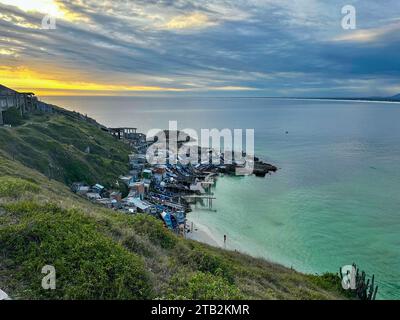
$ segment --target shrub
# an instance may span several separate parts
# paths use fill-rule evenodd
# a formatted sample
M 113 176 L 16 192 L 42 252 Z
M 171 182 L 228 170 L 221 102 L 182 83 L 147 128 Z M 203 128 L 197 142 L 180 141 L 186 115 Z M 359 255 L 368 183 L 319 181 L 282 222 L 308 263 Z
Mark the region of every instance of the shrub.
M 29 192 L 32 193 L 38 193 L 39 191 L 39 187 L 35 184 L 26 180 L 18 178 L 15 178 L 6 176 L 4 177 L 0 177 L 0 197 L 15 197 L 15 198 L 21 195 Z
M 14 126 L 17 126 L 22 124 L 23 122 L 23 117 L 22 117 L 20 112 L 17 108 L 13 107 L 3 111 L 3 119 L 4 123 Z
M 223 277 L 202 272 L 199 271 L 192 274 L 188 277 L 184 275 L 177 275 L 171 279 L 170 288 L 175 288 L 168 295 L 169 300 L 170 299 L 211 300 L 221 299 L 222 300 L 243 299 L 244 297 L 236 286 L 230 283 L 225 279 Z
M 166 249 L 170 249 L 174 247 L 177 241 L 177 237 L 166 229 L 161 221 L 147 214 L 139 214 L 134 217 L 133 222 L 133 227 L 137 234 L 146 236 L 152 242 L 156 245 L 160 246 Z
M 321 275 L 310 275 L 308 276 L 312 279 L 311 280 L 315 285 L 328 291 L 341 293 L 347 297 L 352 297 L 351 292 L 351 290 L 344 290 L 342 287 L 341 280 L 339 276 L 337 274 L 333 273 L 325 273 Z
M 199 246 L 194 246 L 190 251 L 190 253 L 184 253 L 179 255 L 179 259 L 181 263 L 187 264 L 197 271 L 201 271 L 206 273 L 210 273 L 216 275 L 223 276 L 228 282 L 233 283 L 234 279 L 233 274 L 230 269 L 228 263 L 226 263 L 222 257 L 208 252 L 203 248 Z
M 99 182 L 107 187 L 113 186 L 118 176 L 129 170 L 128 157 L 131 151 L 127 145 L 117 140 L 101 130 L 96 126 L 87 124 L 86 122 L 59 115 L 51 115 L 48 120 L 42 116 L 35 116 L 29 115 L 29 121 L 26 125 L 17 127 L 12 130 L 4 130 L 0 136 L 0 148 L 25 165 L 37 170 L 53 179 L 63 182 L 68 185 L 79 180 L 91 184 Z M 113 163 L 110 157 L 110 148 L 118 156 Z M 86 146 L 90 146 L 90 154 L 84 153 Z
M 132 233 L 123 240 L 122 244 L 129 250 L 141 255 L 148 257 L 155 253 L 152 247 L 153 245 L 148 241 L 150 240 L 145 239 L 139 235 L 134 233 Z
M 70 210 L 63 210 L 54 205 L 41 205 L 31 202 L 23 202 L 4 207 L 7 211 L 25 213 L 20 215 L 18 223 L 0 228 L 0 250 L 2 255 L 8 263 L 5 268 L 14 271 L 14 277 L 24 286 L 18 289 L 16 295 L 22 297 L 45 299 L 140 299 L 151 298 L 152 293 L 149 277 L 142 260 L 137 256 L 97 231 L 95 224 L 78 211 Z M 43 290 L 41 283 L 42 276 L 41 270 L 44 265 L 53 265 L 56 270 L 56 290 Z

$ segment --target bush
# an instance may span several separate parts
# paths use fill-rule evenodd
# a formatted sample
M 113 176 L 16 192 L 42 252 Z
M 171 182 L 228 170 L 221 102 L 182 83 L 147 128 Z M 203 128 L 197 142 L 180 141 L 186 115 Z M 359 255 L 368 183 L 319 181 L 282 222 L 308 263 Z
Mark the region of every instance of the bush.
M 177 237 L 165 228 L 161 221 L 147 214 L 139 214 L 134 217 L 133 222 L 133 227 L 137 234 L 145 236 L 154 244 L 160 246 L 165 249 L 170 249 L 174 247 L 177 241 Z
M 26 193 L 38 193 L 39 191 L 39 187 L 31 182 L 28 181 L 23 179 L 4 176 L 6 177 L 0 177 L 0 197 L 18 197 Z
M 146 299 L 152 296 L 151 285 L 148 274 L 141 259 L 107 237 L 97 231 L 95 224 L 78 211 L 70 210 L 63 210 L 54 205 L 41 205 L 31 202 L 22 202 L 4 207 L 9 212 L 19 213 L 18 223 L 0 228 L 0 252 L 7 262 L 6 269 L 13 271 L 14 277 L 23 287 L 16 289 L 15 295 L 25 298 L 50 299 Z M 43 265 L 53 265 L 56 270 L 56 290 L 44 290 L 41 286 L 41 279 L 45 276 L 41 272 Z
M 185 275 L 177 275 L 171 279 L 170 288 L 174 288 L 174 291 L 167 295 L 169 299 L 179 299 L 202 300 L 232 300 L 243 299 L 244 297 L 236 286 L 230 283 L 222 277 L 208 273 L 200 272 L 195 272 L 187 278 Z
M 37 116 L 29 115 L 29 122 L 12 130 L 4 130 L 0 135 L 0 148 L 25 165 L 37 170 L 53 179 L 63 182 L 68 185 L 79 180 L 89 184 L 100 183 L 108 187 L 114 186 L 117 177 L 129 170 L 128 157 L 131 151 L 127 145 L 101 130 L 97 126 L 91 125 L 83 121 L 78 121 L 68 117 L 57 115 L 51 115 L 48 120 L 43 116 Z M 86 146 L 90 146 L 90 154 L 84 153 Z M 115 154 L 114 161 L 111 160 L 110 148 Z
M 17 126 L 22 124 L 23 123 L 23 119 L 20 112 L 17 108 L 13 107 L 3 111 L 3 120 L 5 124 L 8 124 L 13 126 Z
M 143 256 L 149 257 L 153 255 L 154 257 L 154 249 L 152 243 L 149 242 L 149 240 L 145 239 L 139 235 L 134 233 L 132 233 L 123 240 L 122 244 L 129 250 Z
M 194 270 L 212 274 L 222 276 L 229 282 L 233 284 L 234 280 L 233 274 L 228 264 L 222 257 L 208 252 L 203 248 L 197 245 L 196 245 L 188 252 L 179 252 L 179 261 L 190 266 Z
M 351 298 L 352 297 L 351 290 L 344 290 L 342 286 L 340 277 L 337 274 L 333 273 L 325 273 L 321 275 L 310 275 L 308 276 L 312 279 L 311 280 L 315 285 L 328 291 L 335 292 L 335 291 L 344 295 L 349 298 Z

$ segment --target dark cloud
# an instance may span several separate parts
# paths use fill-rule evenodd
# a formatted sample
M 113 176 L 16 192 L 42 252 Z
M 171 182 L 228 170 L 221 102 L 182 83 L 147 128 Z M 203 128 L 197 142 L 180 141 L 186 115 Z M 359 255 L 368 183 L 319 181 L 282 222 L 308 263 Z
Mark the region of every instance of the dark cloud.
M 0 47 L 10 45 L 7 39 L 19 41 L 14 46 L 18 53 L 18 58 L 7 58 L 7 64 L 50 64 L 81 72 L 111 83 L 138 84 L 189 89 L 205 93 L 209 89 L 224 87 L 253 88 L 257 90 L 247 91 L 245 95 L 297 95 L 306 96 L 335 95 L 366 95 L 389 94 L 399 85 L 400 65 L 398 54 L 400 47 L 400 36 L 396 12 L 400 12 L 400 1 L 390 1 L 381 5 L 371 1 L 347 1 L 357 6 L 358 30 L 341 30 L 341 7 L 345 4 L 341 1 L 330 1 L 329 5 L 319 2 L 302 0 L 283 4 L 279 1 L 173 1 L 115 1 L 63 1 L 63 8 L 79 17 L 76 21 L 57 20 L 57 30 L 44 30 L 23 26 L 17 21 L 39 26 L 43 14 L 25 12 L 10 6 L 0 5 Z M 209 26 L 178 29 L 166 28 L 166 23 L 175 17 L 189 16 L 196 12 L 206 16 L 211 22 Z M 355 36 L 364 30 L 372 35 L 378 29 L 377 36 L 366 39 Z

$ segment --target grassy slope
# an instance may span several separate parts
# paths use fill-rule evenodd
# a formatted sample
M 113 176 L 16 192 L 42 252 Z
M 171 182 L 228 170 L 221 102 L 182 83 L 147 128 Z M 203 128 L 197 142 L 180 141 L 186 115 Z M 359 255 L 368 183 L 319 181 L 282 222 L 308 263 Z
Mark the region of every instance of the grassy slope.
M 122 143 L 116 144 L 114 138 L 90 124 L 83 121 L 63 116 L 36 115 L 29 118 L 23 125 L 13 128 L 2 128 L 0 136 L 1 149 L 25 165 L 35 169 L 57 180 L 68 184 L 83 180 L 89 183 L 101 182 L 110 185 L 114 184 L 117 176 L 128 171 L 128 147 Z M 88 146 L 91 153 L 84 153 Z
M 180 239 L 166 230 L 159 221 L 145 215 L 132 216 L 114 212 L 88 202 L 72 194 L 65 185 L 21 164 L 21 162 L 46 173 L 44 164 L 49 157 L 59 169 L 58 180 L 68 182 L 75 177 L 75 163 L 85 168 L 86 177 L 104 182 L 104 178 L 111 180 L 125 170 L 122 159 L 127 155 L 126 147 L 104 135 L 96 128 L 84 123 L 58 116 L 53 116 L 47 120 L 37 118 L 18 128 L 0 128 L 0 232 L 0 287 L 15 298 L 100 299 L 142 299 L 146 298 L 223 299 L 245 298 L 258 299 L 327 299 L 344 298 L 337 279 L 329 275 L 322 277 L 301 274 L 278 265 L 237 253 L 215 248 L 189 240 Z M 98 156 L 106 166 L 109 161 L 111 148 L 117 150 L 119 165 L 100 169 L 100 164 L 93 166 L 81 149 L 89 143 L 99 150 Z M 57 272 L 57 289 L 53 291 L 41 290 L 41 268 L 47 264 L 54 265 Z M 51 152 L 59 153 L 74 161 L 74 166 L 61 167 L 65 163 Z M 9 151 L 21 153 L 10 155 Z

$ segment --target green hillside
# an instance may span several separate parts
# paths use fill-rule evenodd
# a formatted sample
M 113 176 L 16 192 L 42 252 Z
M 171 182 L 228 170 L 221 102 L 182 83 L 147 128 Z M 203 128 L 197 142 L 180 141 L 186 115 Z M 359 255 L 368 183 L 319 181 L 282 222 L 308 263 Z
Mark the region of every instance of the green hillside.
M 14 299 L 228 299 L 344 299 L 339 280 L 335 275 L 318 276 L 302 274 L 279 265 L 238 253 L 211 247 L 197 242 L 179 238 L 164 228 L 161 222 L 147 215 L 128 215 L 116 212 L 91 203 L 71 193 L 66 184 L 80 180 L 113 183 L 119 175 L 126 172 L 129 149 L 90 123 L 62 116 L 35 116 L 24 121 L 22 125 L 12 128 L 0 127 L 0 287 Z M 41 268 L 45 265 L 53 265 L 57 272 L 57 289 L 48 291 L 41 288 Z M 91 150 L 90 154 L 84 152 L 88 145 Z
M 95 126 L 84 121 L 63 115 L 32 115 L 20 125 L 12 128 L 1 128 L 0 141 L 1 149 L 16 160 L 44 174 L 49 177 L 68 184 L 81 180 L 91 184 L 101 181 L 106 184 L 111 185 L 115 183 L 117 177 L 122 173 L 126 173 L 128 169 L 128 161 L 129 147 L 122 143 L 116 143 L 115 139 L 107 133 L 100 130 Z

